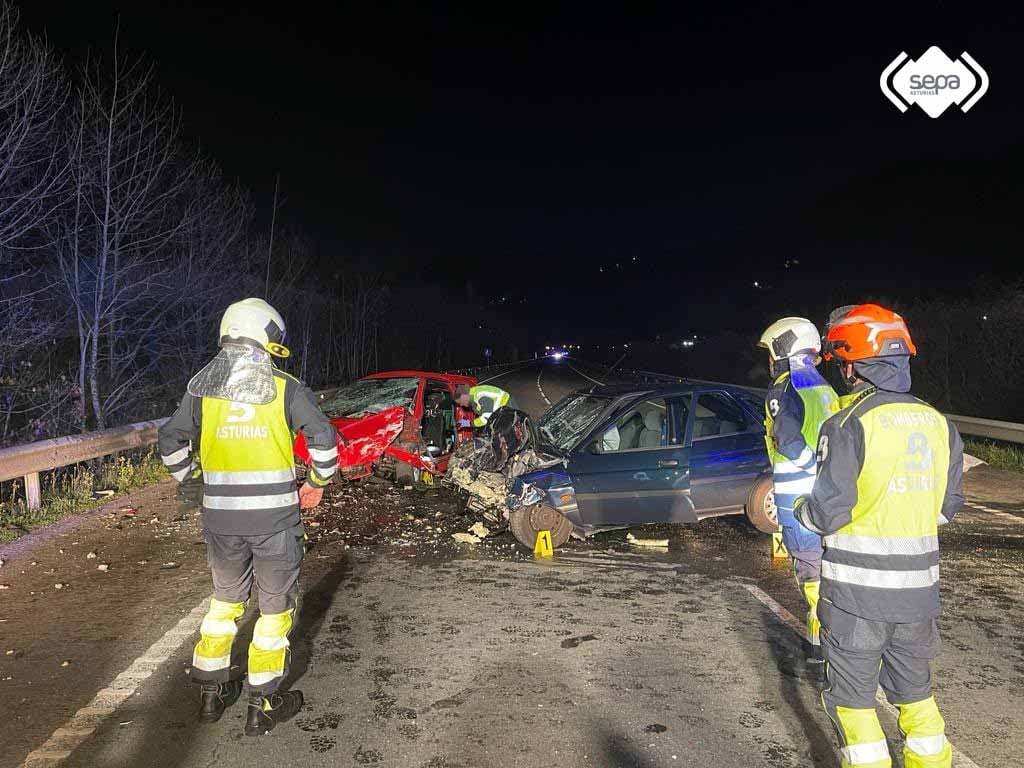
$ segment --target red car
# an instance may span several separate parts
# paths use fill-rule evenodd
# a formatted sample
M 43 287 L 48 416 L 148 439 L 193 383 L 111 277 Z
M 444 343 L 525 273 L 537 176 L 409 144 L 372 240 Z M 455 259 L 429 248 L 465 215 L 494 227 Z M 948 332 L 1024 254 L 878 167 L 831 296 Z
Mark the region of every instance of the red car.
M 458 406 L 453 401 L 456 384 L 476 385 L 476 378 L 461 375 L 402 370 L 378 373 L 362 378 L 330 394 L 321 404 L 321 409 L 330 417 L 338 432 L 338 467 L 343 477 L 352 481 L 372 474 L 421 487 L 433 486 L 435 476 L 444 474 L 450 457 L 458 445 L 474 433 L 470 424 L 475 414 Z M 310 459 L 303 436 L 300 432 L 295 443 L 295 455 L 307 465 Z

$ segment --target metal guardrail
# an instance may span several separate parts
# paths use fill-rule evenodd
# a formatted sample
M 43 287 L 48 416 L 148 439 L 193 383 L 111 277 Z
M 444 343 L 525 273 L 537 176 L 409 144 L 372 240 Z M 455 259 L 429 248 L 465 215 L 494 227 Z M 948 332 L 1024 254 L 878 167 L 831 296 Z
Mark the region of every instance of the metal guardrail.
M 1024 443 L 1024 424 L 950 414 L 945 414 L 947 418 L 955 425 L 960 433 L 968 436 L 988 438 L 1011 443 Z
M 27 504 L 30 509 L 38 509 L 41 502 L 40 473 L 117 452 L 148 446 L 156 442 L 158 428 L 168 419 L 164 418 L 100 431 L 33 442 L 0 450 L 0 481 L 24 477 Z

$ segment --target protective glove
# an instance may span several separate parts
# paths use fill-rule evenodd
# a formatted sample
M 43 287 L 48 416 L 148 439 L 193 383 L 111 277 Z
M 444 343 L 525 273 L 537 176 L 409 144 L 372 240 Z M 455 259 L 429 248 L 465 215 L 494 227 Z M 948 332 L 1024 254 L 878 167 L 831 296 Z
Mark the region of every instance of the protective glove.
M 807 508 L 811 497 L 807 495 L 801 495 L 794 501 L 794 516 L 802 525 L 810 531 L 821 535 L 825 535 L 817 528 L 806 518 Z
M 323 495 L 323 488 L 318 488 L 313 486 L 306 482 L 300 488 L 298 492 L 300 509 L 310 509 L 315 507 L 321 502 Z
M 201 470 L 197 469 L 187 478 L 178 485 L 176 496 L 178 503 L 180 512 L 189 512 L 199 508 L 201 506 L 203 495 L 203 479 Z

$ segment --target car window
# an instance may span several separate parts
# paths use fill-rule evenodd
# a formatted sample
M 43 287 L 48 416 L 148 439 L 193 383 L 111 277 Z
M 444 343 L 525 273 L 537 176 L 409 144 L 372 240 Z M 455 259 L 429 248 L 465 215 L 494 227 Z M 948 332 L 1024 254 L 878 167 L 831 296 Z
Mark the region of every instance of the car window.
M 404 406 L 412 413 L 419 382 L 418 378 L 397 377 L 391 378 L 361 379 L 341 389 L 321 405 L 323 412 L 331 417 L 341 417 L 358 418 L 377 413 L 391 407 Z
M 744 432 L 750 429 L 751 420 L 737 402 L 724 392 L 706 392 L 699 395 L 694 416 L 694 440 L 716 437 Z
M 572 394 L 560 401 L 537 422 L 538 430 L 543 441 L 559 452 L 564 453 L 573 449 L 596 424 L 600 416 L 610 404 L 610 399 L 582 394 Z
M 653 398 L 631 406 L 610 425 L 604 431 L 597 439 L 597 449 L 603 453 L 608 453 L 642 449 L 655 449 L 677 444 L 677 435 L 683 434 L 672 429 L 666 401 L 661 398 Z
M 765 406 L 763 398 L 745 390 L 739 390 L 734 393 L 736 397 L 749 407 L 752 413 L 760 415 L 764 413 Z

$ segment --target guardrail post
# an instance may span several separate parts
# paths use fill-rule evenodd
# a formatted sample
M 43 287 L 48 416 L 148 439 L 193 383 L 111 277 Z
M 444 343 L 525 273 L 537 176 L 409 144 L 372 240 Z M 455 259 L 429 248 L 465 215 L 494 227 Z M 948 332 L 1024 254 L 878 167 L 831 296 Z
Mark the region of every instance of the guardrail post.
M 41 506 L 41 497 L 40 474 L 37 472 L 24 476 L 26 499 L 28 510 L 38 510 Z

